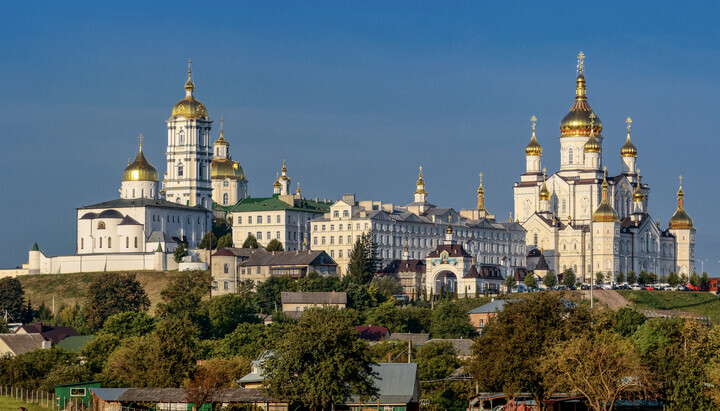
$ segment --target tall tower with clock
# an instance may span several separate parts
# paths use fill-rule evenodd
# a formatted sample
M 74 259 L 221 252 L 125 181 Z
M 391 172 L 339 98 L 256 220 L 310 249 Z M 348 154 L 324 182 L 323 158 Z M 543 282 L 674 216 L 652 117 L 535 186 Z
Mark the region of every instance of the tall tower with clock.
M 191 68 L 189 60 L 187 81 L 185 85 L 186 96 L 173 107 L 171 116 L 167 121 L 168 132 L 167 161 L 167 171 L 164 184 L 165 200 L 179 204 L 193 206 L 199 205 L 210 210 L 212 203 L 211 166 L 213 151 L 210 136 L 212 122 L 203 103 L 193 97 L 193 92 L 195 87 L 191 77 Z

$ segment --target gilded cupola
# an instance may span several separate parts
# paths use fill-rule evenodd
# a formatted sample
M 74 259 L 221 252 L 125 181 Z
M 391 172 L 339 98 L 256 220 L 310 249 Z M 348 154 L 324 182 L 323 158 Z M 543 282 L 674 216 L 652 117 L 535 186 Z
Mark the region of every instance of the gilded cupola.
M 547 187 L 546 182 L 545 169 L 543 169 L 543 182 L 540 190 L 538 195 L 540 201 L 549 201 L 550 199 L 551 194 Z
M 190 60 L 188 63 L 188 77 L 185 85 L 186 97 L 174 105 L 171 116 L 173 117 L 180 116 L 190 119 L 208 118 L 207 110 L 203 103 L 193 97 L 194 84 L 191 78 L 191 71 Z
M 643 201 L 645 196 L 643 192 L 642 192 L 640 180 L 638 179 L 635 189 L 633 193 L 633 201 L 638 202 L 639 202 Z
M 233 180 L 247 181 L 244 171 L 240 164 L 232 160 L 224 158 L 220 158 L 216 159 L 213 159 L 211 163 L 211 179 L 223 179 L 227 178 Z
M 483 174 L 481 173 L 479 174 L 480 180 L 480 184 L 477 191 L 478 197 L 477 209 L 481 211 L 488 211 L 485 209 L 484 200 L 484 194 L 485 192 L 482 181 Z
M 576 95 L 574 103 L 569 112 L 562 120 L 560 124 L 561 135 L 564 137 L 571 136 L 590 136 L 592 130 L 597 136 L 602 132 L 602 123 L 597 116 L 592 120 L 590 116 L 593 112 L 587 101 L 586 90 L 586 81 L 583 72 L 585 55 L 581 52 L 578 56 L 578 75 L 576 81 Z
M 602 199 L 600 204 L 593 214 L 593 222 L 614 222 L 618 221 L 618 214 L 614 208 L 610 204 L 608 200 L 608 189 L 609 185 L 607 182 L 606 176 L 606 172 L 602 184 Z
M 139 151 L 134 161 L 125 168 L 123 175 L 123 181 L 151 181 L 158 182 L 158 170 L 147 161 L 142 151 L 142 135 L 140 135 Z
M 416 190 L 415 194 L 427 194 L 426 190 L 425 189 L 425 183 L 423 177 L 422 168 L 420 165 L 419 170 L 419 172 L 418 179 L 416 183 Z
M 542 156 L 542 148 L 537 139 L 535 133 L 535 125 L 537 118 L 533 115 L 531 119 L 532 123 L 532 135 L 530 143 L 526 147 L 525 152 L 526 150 L 526 156 Z
M 693 221 L 684 209 L 684 192 L 682 188 L 682 177 L 680 177 L 680 186 L 678 192 L 677 191 L 678 203 L 677 210 L 671 218 L 669 222 L 669 227 L 672 229 L 693 229 Z

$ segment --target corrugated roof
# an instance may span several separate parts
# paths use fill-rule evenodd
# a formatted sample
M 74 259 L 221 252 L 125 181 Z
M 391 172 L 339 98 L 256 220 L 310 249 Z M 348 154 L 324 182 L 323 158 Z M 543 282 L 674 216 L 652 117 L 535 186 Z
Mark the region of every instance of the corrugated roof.
M 99 388 L 93 387 L 89 390 L 101 400 L 107 402 L 112 401 L 116 401 L 119 396 L 127 390 L 127 388 Z
M 347 304 L 347 294 L 344 292 L 281 292 L 281 300 L 282 304 Z
M 469 314 L 492 313 L 497 311 L 499 312 L 503 310 L 504 305 L 509 302 L 513 300 L 498 300 L 493 301 L 484 305 L 477 307 L 472 310 L 468 311 Z
M 452 343 L 453 347 L 455 348 L 456 352 L 459 357 L 467 357 L 472 354 L 471 349 L 474 341 L 470 339 L 431 339 L 426 343 L 429 344 L 436 342 L 448 342 Z
M 186 390 L 182 388 L 127 388 L 124 392 L 117 396 L 117 401 L 124 402 L 149 402 L 156 403 L 160 402 L 175 403 L 182 403 L 186 402 Z M 264 394 L 258 389 L 231 388 L 220 390 L 207 401 L 216 403 L 220 402 L 279 402 L 274 399 Z
M 368 401 L 367 404 L 371 404 L 379 402 L 381 404 L 405 404 L 418 402 L 419 398 L 419 390 L 418 371 L 416 363 L 380 363 L 372 367 L 373 371 L 377 373 L 374 383 L 379 392 L 379 398 Z M 348 405 L 359 404 L 359 396 L 353 396 L 345 403 Z
M 42 345 L 46 340 L 40 333 L 30 333 L 28 334 L 0 334 L 0 340 L 4 342 L 15 355 L 21 354 L 42 348 Z
M 326 252 L 317 250 L 308 250 L 306 251 L 298 251 L 258 252 L 249 254 L 249 258 L 240 264 L 242 266 L 288 266 L 325 265 L 337 266 L 337 264 Z
M 323 214 L 329 211 L 331 203 L 317 202 L 305 199 L 299 200 L 299 205 L 295 206 L 287 203 L 274 196 L 266 198 L 246 198 L 241 200 L 228 211 L 233 212 L 267 211 L 280 210 L 289 210 L 310 212 Z
M 80 353 L 85 345 L 86 344 L 96 338 L 96 335 L 86 335 L 82 336 L 71 336 L 64 339 L 57 344 L 57 346 L 64 349 L 69 352 Z

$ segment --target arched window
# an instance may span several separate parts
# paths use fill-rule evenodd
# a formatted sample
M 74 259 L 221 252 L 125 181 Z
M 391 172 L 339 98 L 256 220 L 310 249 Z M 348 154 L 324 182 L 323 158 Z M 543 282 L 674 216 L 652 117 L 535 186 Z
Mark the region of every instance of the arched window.
M 573 149 L 571 148 L 569 148 L 568 153 L 568 163 L 571 164 L 573 163 Z
M 106 227 L 105 223 L 103 221 L 99 221 L 98 224 L 97 228 L 98 230 L 105 229 Z
M 224 273 L 227 274 L 229 273 L 229 268 L 228 264 L 224 264 Z
M 102 240 L 102 237 L 99 237 L 99 248 L 102 248 L 102 242 L 103 244 Z
M 185 142 L 185 135 L 184 130 L 180 130 L 179 135 L 179 144 L 184 144 Z
M 223 195 L 223 205 L 228 205 L 229 199 L 229 197 L 227 193 L 226 193 L 224 194 Z
M 135 195 L 135 189 L 132 189 L 132 196 L 134 199 Z
M 223 186 L 226 187 L 230 186 L 229 185 L 229 180 L 227 179 L 226 178 L 223 182 Z
M 566 213 L 567 206 L 566 201 L 564 198 L 562 201 L 562 215 L 563 217 Z

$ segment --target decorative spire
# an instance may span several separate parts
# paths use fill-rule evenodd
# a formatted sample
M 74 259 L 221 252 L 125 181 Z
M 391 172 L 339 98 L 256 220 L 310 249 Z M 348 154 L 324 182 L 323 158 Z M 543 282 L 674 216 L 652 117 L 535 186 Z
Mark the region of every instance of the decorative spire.
M 537 119 L 535 115 L 531 116 L 532 128 L 532 135 L 530 143 L 526 147 L 526 156 L 542 156 L 542 148 L 536 138 L 535 132 Z
M 224 138 L 224 123 L 223 116 L 221 116 L 220 123 L 221 124 L 220 131 L 220 138 Z
M 618 215 L 614 208 L 609 204 L 608 197 L 608 189 L 609 185 L 607 181 L 607 166 L 604 169 L 604 176 L 602 186 L 602 199 L 600 204 L 593 214 L 593 222 L 616 222 L 618 219 Z
M 633 201 L 638 202 L 642 202 L 644 198 L 644 193 L 642 192 L 641 185 L 641 179 L 639 174 L 639 170 L 637 170 L 638 172 L 638 178 L 635 189 L 633 193 Z
M 141 153 L 142 149 L 142 145 L 143 141 L 144 138 L 142 133 L 140 133 L 138 137 L 139 143 L 139 150 Z
M 297 186 L 296 194 L 299 196 L 301 195 L 300 184 L 298 181 Z
M 584 62 L 585 56 L 581 50 L 578 56 L 578 62 L 577 66 L 578 74 L 577 78 L 576 95 L 576 101 L 586 100 L 586 94 L 585 79 L 583 74 L 584 66 Z
M 621 157 L 637 157 L 637 151 L 636 147 L 632 144 L 630 134 L 630 130 L 632 121 L 630 117 L 626 118 L 627 130 L 627 136 L 626 141 L 621 150 Z
M 282 173 L 286 173 L 287 172 L 286 161 L 286 159 L 284 155 L 283 158 L 283 164 L 281 170 Z
M 423 177 L 422 166 L 419 166 L 419 172 L 418 179 L 416 183 L 416 187 L 417 187 L 415 194 L 427 194 L 427 193 L 425 189 L 425 183 Z
M 578 74 L 582 74 L 583 72 L 584 64 L 584 60 L 585 56 L 581 50 L 580 53 L 578 55 L 578 62 L 577 66 Z
M 189 59 L 188 62 L 188 76 L 187 81 L 185 85 L 186 95 L 186 97 L 192 97 L 192 95 L 194 88 L 195 87 L 191 77 L 191 59 Z
M 446 229 L 446 234 L 452 235 L 453 233 L 453 229 L 451 225 L 451 222 L 452 218 L 449 214 L 448 219 L 448 226 Z
M 598 141 L 595 137 L 594 132 L 594 121 L 596 117 L 594 113 L 591 113 L 589 117 L 591 121 L 590 130 L 590 135 L 587 141 L 584 146 L 584 153 L 600 153 L 601 149 L 600 143 Z
M 546 182 L 546 170 L 547 169 L 543 168 L 543 183 L 540 190 L 539 195 L 539 200 L 542 201 L 549 201 L 551 194 L 547 187 Z
M 486 211 L 484 204 L 484 194 L 485 190 L 484 190 L 482 181 L 483 175 L 483 173 L 479 173 L 480 183 L 479 187 L 477 191 L 478 196 L 478 200 L 477 209 L 481 211 Z
M 680 185 L 677 194 L 677 199 L 678 203 L 676 211 L 669 221 L 669 227 L 672 229 L 693 229 L 693 221 L 684 209 L 684 192 L 682 188 L 682 176 L 679 176 Z

